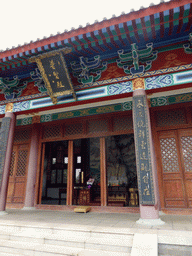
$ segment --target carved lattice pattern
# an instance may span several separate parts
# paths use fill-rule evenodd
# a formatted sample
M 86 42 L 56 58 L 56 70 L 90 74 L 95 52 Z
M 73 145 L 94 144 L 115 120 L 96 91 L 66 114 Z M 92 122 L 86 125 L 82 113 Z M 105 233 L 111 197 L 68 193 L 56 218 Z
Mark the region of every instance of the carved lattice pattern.
M 88 133 L 103 132 L 107 132 L 108 130 L 108 120 L 92 120 L 94 121 L 90 121 L 88 124 Z
M 160 139 L 161 154 L 162 158 L 163 172 L 179 172 L 179 167 L 177 151 L 176 142 L 175 138 L 163 138 L 165 139 Z
M 59 124 L 58 126 L 54 125 L 55 126 L 45 126 L 44 128 L 44 132 L 43 137 L 44 139 L 51 138 L 61 137 L 62 136 L 61 131 L 61 127 Z
M 21 150 L 19 151 L 18 162 L 16 174 L 16 176 L 25 176 L 27 161 L 28 150 L 24 149 L 26 150 Z
M 158 112 L 157 115 L 157 126 L 161 127 L 170 126 L 175 126 L 181 124 L 186 124 L 187 122 L 185 112 L 183 109 L 177 109 L 175 110 L 171 110 L 164 112 L 166 111 Z
M 182 150 L 184 162 L 185 170 L 187 172 L 192 172 L 192 136 L 185 136 L 181 137 Z
M 14 142 L 25 142 L 29 140 L 31 136 L 31 129 L 23 129 L 19 130 L 16 130 L 15 133 Z
M 15 161 L 16 152 L 14 151 L 13 150 L 12 154 L 10 167 L 10 171 L 9 175 L 12 176 L 13 176 L 14 167 Z
M 121 116 L 123 117 L 119 116 L 121 117 L 115 117 L 113 120 L 113 131 L 121 131 L 126 130 L 133 129 L 133 125 L 132 118 L 131 116 Z
M 81 123 L 78 123 L 74 124 L 70 124 L 66 125 L 65 130 L 65 136 L 75 135 L 82 134 L 83 132 L 83 125 Z

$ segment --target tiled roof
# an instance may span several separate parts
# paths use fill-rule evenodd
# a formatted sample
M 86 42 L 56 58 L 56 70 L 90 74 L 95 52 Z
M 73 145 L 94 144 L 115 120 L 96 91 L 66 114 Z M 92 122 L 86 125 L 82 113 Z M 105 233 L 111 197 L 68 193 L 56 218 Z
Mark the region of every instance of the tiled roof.
M 25 66 L 28 62 L 28 58 L 35 55 L 52 50 L 61 48 L 67 46 L 72 48 L 72 52 L 67 56 L 66 61 L 68 62 L 75 60 L 81 56 L 92 56 L 99 55 L 104 59 L 114 57 L 119 49 L 129 49 L 131 44 L 136 43 L 139 48 L 145 47 L 146 43 L 153 42 L 154 48 L 163 47 L 161 46 L 187 41 L 191 30 L 192 18 L 192 3 L 188 0 L 173 0 L 165 3 L 163 2 L 158 5 L 152 5 L 147 8 L 142 8 L 137 11 L 133 11 L 127 14 L 123 14 L 118 17 L 112 17 L 111 19 L 100 22 L 96 22 L 90 26 L 88 23 L 86 27 L 80 27 L 77 29 L 73 29 L 70 31 L 55 35 L 21 46 L 5 51 L 0 53 L 0 68 L 3 70 L 11 69 L 20 66 Z

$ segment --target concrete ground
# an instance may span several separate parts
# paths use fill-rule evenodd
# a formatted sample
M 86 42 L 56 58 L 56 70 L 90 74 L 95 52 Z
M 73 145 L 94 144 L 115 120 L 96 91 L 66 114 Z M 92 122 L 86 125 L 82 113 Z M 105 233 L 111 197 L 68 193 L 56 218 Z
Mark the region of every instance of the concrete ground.
M 4 223 L 10 224 L 19 223 L 22 225 L 26 225 L 47 227 L 66 226 L 69 228 L 77 228 L 83 226 L 91 230 L 108 228 L 111 229 L 130 229 L 131 232 L 142 232 L 148 228 L 148 233 L 153 233 L 159 230 L 170 231 L 192 231 L 192 216 L 182 215 L 166 215 L 164 214 L 160 216 L 160 219 L 166 223 L 160 226 L 150 226 L 140 225 L 136 223 L 140 216 L 138 213 L 98 213 L 94 212 L 82 213 L 78 213 L 66 211 L 35 210 L 6 209 L 7 215 L 0 215 L 0 224 Z

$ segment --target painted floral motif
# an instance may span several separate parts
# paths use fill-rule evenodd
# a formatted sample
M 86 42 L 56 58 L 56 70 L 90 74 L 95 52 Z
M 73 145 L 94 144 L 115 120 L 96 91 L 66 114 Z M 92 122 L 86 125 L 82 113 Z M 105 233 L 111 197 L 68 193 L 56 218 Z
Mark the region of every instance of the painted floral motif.
M 168 105 L 167 102 L 167 97 L 159 97 L 157 98 L 153 98 L 150 100 L 151 104 L 151 107 L 161 106 Z
M 122 107 L 123 111 L 132 110 L 132 101 L 130 101 L 122 103 Z
M 52 121 L 52 114 L 49 114 L 41 116 L 41 122 L 48 122 Z
M 21 124 L 22 125 L 27 125 L 32 124 L 32 118 L 30 117 L 28 118 L 26 118 L 22 119 Z

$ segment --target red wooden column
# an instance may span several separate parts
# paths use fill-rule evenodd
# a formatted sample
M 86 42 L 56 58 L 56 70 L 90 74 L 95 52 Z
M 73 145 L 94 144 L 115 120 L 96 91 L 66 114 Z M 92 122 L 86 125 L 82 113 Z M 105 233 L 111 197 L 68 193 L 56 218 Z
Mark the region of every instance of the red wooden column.
M 25 201 L 23 210 L 35 209 L 34 208 L 35 190 L 36 177 L 37 169 L 38 156 L 39 142 L 39 137 L 40 131 L 39 133 L 40 124 L 34 123 L 34 117 L 33 119 L 33 123 L 31 139 L 30 149 L 28 167 L 27 180 L 25 197 Z
M 158 183 L 157 172 L 155 155 L 152 136 L 151 127 L 149 108 L 146 93 L 144 89 L 144 78 L 139 78 L 134 80 L 133 81 L 133 122 L 135 143 L 137 172 L 139 193 L 140 199 L 140 219 L 138 222 L 139 224 L 156 225 L 161 225 L 165 223 L 159 219 L 159 207 L 160 207 Z
M 106 175 L 106 151 L 105 138 L 100 138 L 100 188 L 101 206 L 107 206 L 107 192 Z
M 73 188 L 74 190 L 73 185 L 73 141 L 69 141 L 68 144 L 68 161 L 67 178 L 67 205 L 72 205 L 73 201 Z
M 2 165 L 2 178 L 1 182 L 0 199 L 0 215 L 7 214 L 5 211 L 6 206 L 6 202 L 8 187 L 9 177 L 9 173 L 11 161 L 12 152 L 14 135 L 15 127 L 15 119 L 16 121 L 15 115 L 16 114 L 12 113 L 13 105 L 12 103 L 8 103 L 6 107 L 5 120 L 8 119 L 10 119 L 10 123 L 7 127 L 6 129 L 9 129 L 7 140 L 5 141 L 6 147 L 6 152 L 4 157 L 2 156 L 0 157 L 2 157 L 1 161 L 4 161 L 4 165 Z M 4 132 L 2 130 L 2 126 L 1 128 L 1 136 L 4 136 Z

